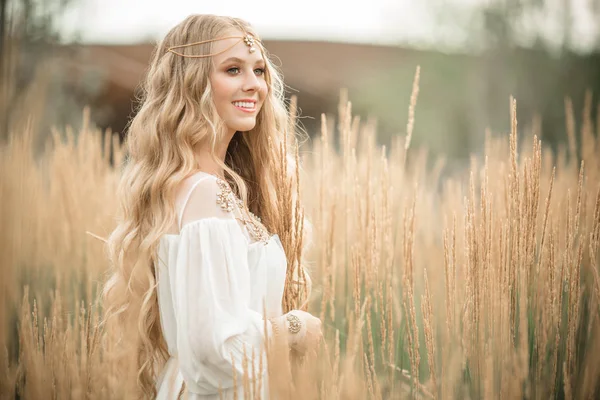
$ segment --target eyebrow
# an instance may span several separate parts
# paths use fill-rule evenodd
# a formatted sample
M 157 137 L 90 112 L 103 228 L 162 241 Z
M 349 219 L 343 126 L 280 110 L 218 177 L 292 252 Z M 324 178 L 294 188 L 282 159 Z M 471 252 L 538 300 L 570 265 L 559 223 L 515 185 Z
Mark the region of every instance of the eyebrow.
M 221 65 L 224 64 L 231 62 L 236 62 L 242 64 L 246 63 L 247 62 L 237 57 L 231 57 L 229 58 L 228 58 L 222 62 L 221 61 Z M 265 62 L 263 58 L 259 59 L 255 62 L 255 65 L 260 64 L 264 64 Z

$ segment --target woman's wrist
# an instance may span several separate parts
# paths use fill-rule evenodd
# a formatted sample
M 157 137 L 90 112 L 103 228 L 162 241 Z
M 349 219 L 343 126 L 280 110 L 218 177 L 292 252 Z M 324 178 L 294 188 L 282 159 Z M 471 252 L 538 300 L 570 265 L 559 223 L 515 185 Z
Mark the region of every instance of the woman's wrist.
M 294 312 L 296 310 L 292 310 L 283 316 L 285 316 L 285 326 L 288 333 L 288 338 L 292 347 L 299 343 L 305 337 L 307 328 L 305 322 L 302 317 Z
M 306 334 L 306 325 L 301 316 L 297 314 L 293 310 L 283 315 L 270 319 L 273 335 L 277 337 L 285 335 L 290 346 L 293 347 L 303 339 Z

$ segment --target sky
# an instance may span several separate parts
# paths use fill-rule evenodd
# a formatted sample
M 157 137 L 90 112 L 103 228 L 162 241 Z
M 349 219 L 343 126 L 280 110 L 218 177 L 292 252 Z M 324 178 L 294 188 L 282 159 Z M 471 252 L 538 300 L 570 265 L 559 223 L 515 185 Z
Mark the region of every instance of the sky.
M 303 0 L 299 1 L 269 0 L 252 1 L 244 0 L 162 0 L 75 0 L 75 5 L 66 12 L 61 25 L 67 38 L 76 31 L 84 42 L 101 43 L 129 43 L 159 39 L 171 28 L 187 16 L 194 13 L 205 13 L 236 16 L 249 21 L 264 39 L 324 40 L 359 43 L 404 44 L 426 47 L 435 47 L 439 45 L 452 48 L 460 48 L 468 38 L 463 25 L 470 21 L 464 18 L 474 6 L 488 0 Z M 600 29 L 584 6 L 591 0 L 572 0 L 571 11 L 575 20 L 572 42 L 575 48 L 585 51 L 592 45 L 591 39 L 597 35 Z M 545 0 L 550 9 L 549 13 L 533 16 L 523 23 L 523 36 L 527 41 L 527 32 L 530 27 L 540 30 L 552 41 L 554 37 L 562 37 L 561 22 L 561 12 L 551 12 L 553 6 L 558 7 L 565 0 Z

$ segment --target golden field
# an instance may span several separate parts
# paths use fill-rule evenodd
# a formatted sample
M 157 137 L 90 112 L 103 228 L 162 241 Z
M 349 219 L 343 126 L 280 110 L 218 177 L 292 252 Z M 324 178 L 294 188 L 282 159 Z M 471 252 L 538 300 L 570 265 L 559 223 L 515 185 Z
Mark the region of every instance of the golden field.
M 593 398 L 600 396 L 600 279 L 598 269 L 600 234 L 600 123 L 592 121 L 592 96 L 587 97 L 581 126 L 575 126 L 571 102 L 566 102 L 569 123 L 565 130 L 565 145 L 554 152 L 540 143 L 539 123 L 518 122 L 516 100 L 506 110 L 509 132 L 486 133 L 486 146 L 479 155 L 472 155 L 469 168 L 448 170 L 442 160 L 428 160 L 426 151 L 409 147 L 414 124 L 419 123 L 415 84 L 406 129 L 387 149 L 378 144 L 376 127 L 351 114 L 351 105 L 342 93 L 337 121 L 323 118 L 321 132 L 299 149 L 302 168 L 300 193 L 305 212 L 312 225 L 312 243 L 303 259 L 312 275 L 313 287 L 309 311 L 323 319 L 325 340 L 318 357 L 296 360 L 280 370 L 294 377 L 279 380 L 283 398 L 362 399 L 438 398 L 442 399 Z M 86 121 L 80 130 L 56 129 L 40 150 L 31 128 L 15 132 L 0 150 L 1 261 L 0 274 L 0 395 L 2 399 L 133 398 L 135 389 L 134 358 L 114 358 L 114 332 L 98 328 L 102 305 L 95 300 L 109 268 L 102 242 L 85 233 L 89 231 L 104 237 L 114 228 L 118 200 L 115 196 L 124 151 L 116 137 L 97 130 Z M 253 384 L 246 381 L 245 390 L 253 392 Z

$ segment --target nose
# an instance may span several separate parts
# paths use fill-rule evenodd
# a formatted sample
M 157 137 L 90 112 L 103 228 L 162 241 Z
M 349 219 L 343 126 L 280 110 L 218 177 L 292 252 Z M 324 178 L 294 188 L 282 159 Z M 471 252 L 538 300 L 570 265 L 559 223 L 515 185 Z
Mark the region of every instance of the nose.
M 254 71 L 251 71 L 251 73 L 246 74 L 243 84 L 243 88 L 242 86 L 243 91 L 249 92 L 253 92 L 258 90 L 260 86 L 259 79 L 260 78 L 255 75 Z

